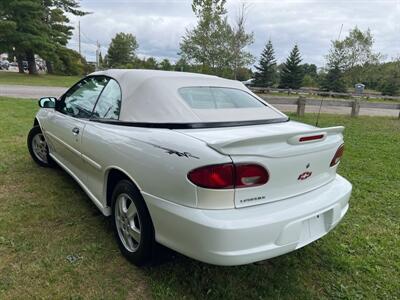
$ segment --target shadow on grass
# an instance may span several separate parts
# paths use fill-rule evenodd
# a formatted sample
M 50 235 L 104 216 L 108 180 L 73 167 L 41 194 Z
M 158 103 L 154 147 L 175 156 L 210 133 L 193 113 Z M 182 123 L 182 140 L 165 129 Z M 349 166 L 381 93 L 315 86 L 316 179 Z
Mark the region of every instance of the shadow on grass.
M 193 260 L 170 250 L 164 250 L 169 254 L 161 263 L 147 268 L 145 271 L 151 282 L 154 296 L 160 298 L 189 298 L 200 299 L 204 298 L 211 299 L 250 299 L 273 298 L 289 299 L 300 298 L 304 299 L 316 297 L 314 289 L 307 290 L 305 277 L 309 276 L 303 262 L 307 257 L 307 250 L 303 249 L 291 254 L 249 265 L 229 267 L 213 266 Z
M 150 284 L 154 298 L 180 298 L 197 299 L 201 298 L 214 299 L 228 298 L 232 299 L 239 298 L 243 299 L 278 298 L 287 299 L 316 297 L 314 288 L 308 289 L 305 285 L 308 276 L 307 265 L 312 266 L 309 248 L 302 249 L 287 255 L 253 264 L 241 266 L 225 267 L 209 265 L 192 259 L 159 245 L 157 253 L 157 260 L 150 266 L 136 270 L 147 278 Z M 105 218 L 72 177 L 58 167 L 49 173 L 55 172 L 55 176 L 62 187 L 68 188 L 69 191 L 74 191 L 74 202 L 79 201 L 79 206 L 86 211 L 85 215 L 98 219 L 96 223 L 100 225 L 99 231 L 103 230 L 112 241 L 114 238 L 109 218 Z

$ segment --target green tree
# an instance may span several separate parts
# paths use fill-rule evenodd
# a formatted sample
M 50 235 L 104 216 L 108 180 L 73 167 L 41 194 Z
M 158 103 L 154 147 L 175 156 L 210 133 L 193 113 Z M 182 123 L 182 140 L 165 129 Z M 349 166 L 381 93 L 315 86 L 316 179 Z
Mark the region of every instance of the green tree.
M 297 45 L 295 45 L 286 61 L 283 65 L 280 76 L 280 82 L 279 86 L 283 88 L 300 89 L 304 76 L 302 67 L 300 64 L 302 60 L 301 58 L 299 49 Z
M 49 33 L 53 46 L 53 50 L 45 54 L 44 58 L 46 58 L 46 64 L 48 73 L 53 73 L 53 63 L 60 63 L 60 58 L 57 54 L 61 52 L 66 52 L 61 48 L 65 48 L 73 33 L 73 27 L 69 25 L 70 21 L 66 14 L 78 16 L 85 16 L 87 13 L 79 9 L 79 3 L 74 0 L 42 0 L 43 12 L 43 22 L 49 27 Z
M 377 90 L 381 92 L 386 95 L 396 95 L 400 93 L 400 57 L 393 60 L 384 63 L 366 64 L 363 66 L 357 66 L 355 67 L 359 73 L 358 82 L 364 83 L 368 88 Z
M 253 77 L 253 74 L 251 69 L 249 68 L 239 68 L 237 72 L 237 78 L 235 78 L 239 81 L 244 81 L 248 80 Z
M 22 57 L 15 50 L 13 41 L 15 36 L 14 36 L 17 31 L 17 26 L 16 22 L 7 19 L 6 12 L 4 8 L 5 6 L 3 2 L 0 2 L 0 53 L 6 52 L 9 53 L 9 57 L 19 56 L 18 62 L 22 67 Z M 19 68 L 19 72 L 23 74 L 23 68 Z
M 99 67 L 102 69 L 104 67 L 105 63 L 101 50 L 99 53 Z
M 384 95 L 386 95 L 395 96 L 400 94 L 400 58 L 398 58 L 398 59 L 392 62 L 384 64 L 383 68 L 382 69 L 380 81 L 378 88 L 382 93 Z
M 275 58 L 273 46 L 271 40 L 269 40 L 264 49 L 262 53 L 259 61 L 259 65 L 254 67 L 258 70 L 255 73 L 255 79 L 254 83 L 256 86 L 269 87 L 273 86 L 276 83 L 277 77 L 276 59 Z
M 370 30 L 362 31 L 356 27 L 350 31 L 348 35 L 345 39 L 340 41 L 338 40 L 333 42 L 333 46 L 342 50 L 342 51 L 332 53 L 341 53 L 342 57 L 342 67 L 346 70 L 350 69 L 358 65 L 364 65 L 368 63 L 370 64 L 378 62 L 381 55 L 378 53 L 374 53 L 373 50 L 374 39 Z
M 323 77 L 321 86 L 323 89 L 335 91 L 344 91 L 346 86 L 353 87 L 355 83 L 364 83 L 369 89 L 376 89 L 388 94 L 393 94 L 398 93 L 395 88 L 400 84 L 396 78 L 396 61 L 384 63 L 380 63 L 382 55 L 373 51 L 374 40 L 370 30 L 362 31 L 355 26 L 343 40 L 335 40 L 331 42 L 331 46 L 329 52 L 326 56 L 327 73 Z
M 175 72 L 176 71 L 189 72 L 191 67 L 187 61 L 183 58 L 180 58 L 176 63 L 174 67 Z
M 0 49 L 3 51 L 12 52 L 18 59 L 20 72 L 23 72 L 22 63 L 23 58 L 28 60 L 30 74 L 37 74 L 35 58 L 35 53 L 46 59 L 50 58 L 54 60 L 57 59 L 57 52 L 59 48 L 65 46 L 72 33 L 72 27 L 67 25 L 69 21 L 65 14 L 82 15 L 86 13 L 80 11 L 78 2 L 74 0 L 45 0 L 41 1 L 33 0 L 26 0 L 22 1 L 14 0 L 0 1 Z
M 367 67 L 379 63 L 382 54 L 373 52 L 374 39 L 370 30 L 362 31 L 355 26 L 343 40 L 338 40 L 332 41 L 332 43 L 330 51 L 326 58 L 329 63 L 335 62 L 339 68 L 343 72 L 348 85 L 352 85 L 362 80 L 364 76 L 364 72 L 367 71 Z
M 303 70 L 303 74 L 305 75 L 309 75 L 310 77 L 315 78 L 318 76 L 317 70 L 317 66 L 315 64 L 311 64 L 305 63 L 306 64 L 302 64 L 301 66 Z
M 226 14 L 225 5 L 226 0 L 194 0 L 192 4 L 192 9 L 198 20 L 197 26 L 191 30 L 186 30 L 186 33 L 180 44 L 180 55 L 187 61 L 201 64 L 204 71 L 208 71 L 217 67 L 217 62 L 223 60 L 219 55 L 223 46 L 221 42 L 226 29 L 223 16 Z
M 338 43 L 338 41 L 332 41 L 330 51 L 327 57 L 327 73 L 322 76 L 321 85 L 321 89 L 323 90 L 335 92 L 346 92 L 346 84 L 344 76 L 344 73 L 346 69 L 346 51 L 342 44 Z
M 48 53 L 46 53 L 46 65 L 48 73 L 53 73 L 53 63 L 59 63 L 61 58 L 56 54 L 62 52 L 71 36 L 73 27 L 64 24 L 70 23 L 68 18 L 67 18 L 62 10 L 58 8 L 54 8 L 54 9 L 47 7 L 47 15 L 44 16 L 45 23 L 49 26 L 50 32 L 50 37 L 53 42 L 54 49 Z
M 172 70 L 172 65 L 168 59 L 164 59 L 160 62 L 160 66 L 161 70 L 165 70 L 168 71 Z
M 117 33 L 115 37 L 111 41 L 107 54 L 107 58 L 108 66 L 112 68 L 124 68 L 128 64 L 132 64 L 136 57 L 136 53 L 135 53 L 138 48 L 138 44 L 135 37 L 131 34 L 127 33 L 121 33 Z
M 67 15 L 83 16 L 88 13 L 79 9 L 80 7 L 78 1 L 74 0 L 41 0 L 43 13 L 42 21 L 48 26 L 50 38 L 53 44 L 53 51 L 46 54 L 44 58 L 46 58 L 46 64 L 48 72 L 52 74 L 53 63 L 59 63 L 59 58 L 57 54 L 64 51 L 59 48 L 65 48 L 73 33 L 73 27 L 69 25 L 70 21 Z
M 318 86 L 317 80 L 315 78 L 308 74 L 305 74 L 303 78 L 302 85 L 300 86 L 305 87 L 314 87 Z
M 71 49 L 64 47 L 59 47 L 56 54 L 58 59 L 54 62 L 53 66 L 54 70 L 53 70 L 55 74 L 72 75 L 84 75 L 94 71 L 94 67 L 90 66 L 82 56 L 77 52 Z
M 157 60 L 153 57 L 151 57 L 147 58 L 144 62 L 144 68 L 147 69 L 157 70 L 158 68 L 158 64 Z
M 245 29 L 246 17 L 246 7 L 244 3 L 240 9 L 238 15 L 236 19 L 236 23 L 233 29 L 231 40 L 231 46 L 230 52 L 233 57 L 229 58 L 228 65 L 231 65 L 234 75 L 234 79 L 238 79 L 239 71 L 255 61 L 254 57 L 251 53 L 246 50 L 246 47 L 254 42 L 254 33 L 247 33 Z
M 253 38 L 252 34 L 247 34 L 244 29 L 244 13 L 242 18 L 238 18 L 236 26 L 234 28 L 230 26 L 227 19 L 225 6 L 226 0 L 193 0 L 192 8 L 198 20 L 197 26 L 191 30 L 187 30 L 180 44 L 180 54 L 183 59 L 189 63 L 196 65 L 201 65 L 201 72 L 215 74 L 228 77 L 235 77 L 238 69 L 252 61 L 252 55 L 245 50 L 245 46 L 252 42 Z
M 338 64 L 331 64 L 328 71 L 324 76 L 321 83 L 321 89 L 327 91 L 337 92 L 341 93 L 342 92 L 346 92 L 346 86 L 344 78 L 343 72 Z
M 25 57 L 28 61 L 29 74 L 37 74 L 35 59 L 34 54 L 44 54 L 49 52 L 54 48 L 50 38 L 50 31 L 48 27 L 42 20 L 42 6 L 39 1 L 31 0 L 18 1 L 18 0 L 0 1 L 0 26 L 6 30 L 0 32 L 0 48 L 8 52 L 14 52 L 20 62 Z M 19 72 L 23 71 L 22 67 Z
M 303 79 L 302 86 L 307 87 L 314 87 L 318 86 L 318 79 L 319 81 L 317 70 L 317 66 L 314 64 L 310 64 L 306 63 L 301 65 L 303 72 L 304 76 Z

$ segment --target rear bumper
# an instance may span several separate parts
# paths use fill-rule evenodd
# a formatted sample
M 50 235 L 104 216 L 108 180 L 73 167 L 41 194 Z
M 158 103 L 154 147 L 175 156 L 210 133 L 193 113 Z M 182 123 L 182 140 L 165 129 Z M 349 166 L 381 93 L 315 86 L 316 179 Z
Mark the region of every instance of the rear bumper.
M 333 181 L 326 185 L 308 193 L 276 202 L 238 209 L 210 210 L 205 210 L 181 206 L 147 194 L 143 194 L 153 221 L 158 242 L 185 255 L 207 263 L 218 265 L 239 265 L 267 259 L 278 256 L 302 247 L 323 236 L 336 226 L 347 212 L 352 186 L 346 179 L 338 175 Z

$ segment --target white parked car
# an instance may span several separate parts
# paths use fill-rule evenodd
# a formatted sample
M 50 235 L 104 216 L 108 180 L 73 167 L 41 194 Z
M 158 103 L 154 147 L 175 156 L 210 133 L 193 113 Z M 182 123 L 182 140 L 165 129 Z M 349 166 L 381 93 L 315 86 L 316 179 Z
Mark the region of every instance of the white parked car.
M 336 173 L 343 151 L 343 127 L 319 128 L 293 121 L 247 89 L 242 83 L 213 76 L 186 73 L 140 70 L 109 70 L 91 74 L 76 84 L 58 99 L 42 98 L 39 102 L 40 108 L 28 137 L 28 147 L 34 161 L 43 166 L 59 165 L 75 179 L 105 216 L 111 216 L 118 244 L 123 254 L 133 263 L 140 265 L 152 259 L 156 242 L 197 260 L 218 265 L 239 265 L 267 259 L 298 249 L 325 235 L 337 225 L 346 213 L 352 185 Z
M 254 80 L 255 82 L 254 78 L 251 78 L 245 81 L 242 81 L 242 83 L 246 86 L 253 86 L 254 84 Z

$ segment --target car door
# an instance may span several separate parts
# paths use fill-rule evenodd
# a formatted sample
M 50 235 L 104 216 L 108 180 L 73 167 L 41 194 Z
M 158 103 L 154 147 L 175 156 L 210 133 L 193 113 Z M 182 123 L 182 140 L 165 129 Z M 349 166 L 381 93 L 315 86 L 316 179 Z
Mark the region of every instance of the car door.
M 85 162 L 83 166 L 86 177 L 87 187 L 97 199 L 103 199 L 104 171 L 105 167 L 110 163 L 113 153 L 109 151 L 115 147 L 111 144 L 115 138 L 114 133 L 111 129 L 115 126 L 106 121 L 118 120 L 121 106 L 121 90 L 119 85 L 114 79 L 110 79 L 100 96 L 93 111 L 91 119 L 86 125 L 82 138 L 82 146 L 81 148 L 82 156 Z
M 94 107 L 97 100 L 108 81 L 108 78 L 101 76 L 92 76 L 84 79 L 78 83 L 69 90 L 57 101 L 54 113 L 49 116 L 45 125 L 45 135 L 50 141 L 52 154 L 60 162 L 71 172 L 83 182 L 85 178 L 81 150 L 82 136 L 84 132 L 86 124 L 91 116 Z

